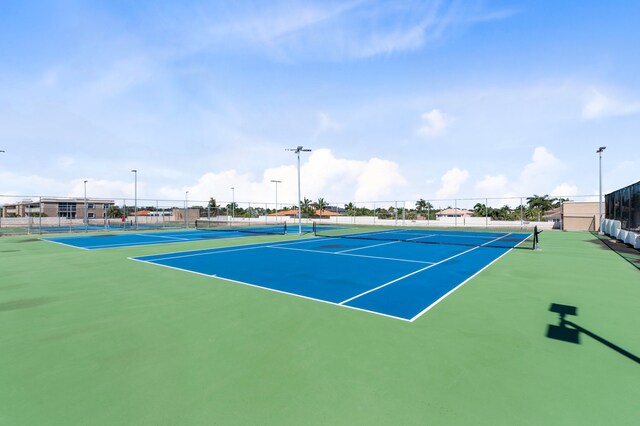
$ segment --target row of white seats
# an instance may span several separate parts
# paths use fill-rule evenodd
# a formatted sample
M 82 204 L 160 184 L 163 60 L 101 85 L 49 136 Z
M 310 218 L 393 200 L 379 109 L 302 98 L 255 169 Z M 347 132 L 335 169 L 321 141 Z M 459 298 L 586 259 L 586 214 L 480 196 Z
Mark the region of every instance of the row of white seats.
M 640 249 L 640 234 L 634 232 L 628 231 L 621 229 L 621 222 L 616 220 L 604 219 L 602 226 L 603 233 L 632 246 L 637 249 Z

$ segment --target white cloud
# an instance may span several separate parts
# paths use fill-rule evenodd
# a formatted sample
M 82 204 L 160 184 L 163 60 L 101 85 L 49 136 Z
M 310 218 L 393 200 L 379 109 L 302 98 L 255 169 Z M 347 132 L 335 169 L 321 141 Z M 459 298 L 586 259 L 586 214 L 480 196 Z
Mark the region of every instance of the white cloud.
M 502 195 L 507 191 L 508 183 L 508 178 L 504 175 L 486 175 L 483 179 L 476 184 L 476 188 L 478 189 L 480 194 L 487 196 Z
M 429 112 L 422 114 L 421 117 L 424 123 L 422 127 L 418 130 L 418 133 L 427 138 L 435 138 L 443 135 L 450 124 L 451 120 L 448 115 L 447 115 L 438 109 L 434 109 Z
M 570 182 L 563 182 L 563 174 L 566 169 L 566 165 L 545 147 L 540 146 L 535 148 L 530 162 L 524 165 L 519 175 L 516 179 L 511 179 L 506 175 L 502 174 L 496 175 L 485 175 L 483 179 L 477 182 L 475 186 L 479 197 L 496 198 L 488 203 L 494 206 L 505 204 L 514 205 L 519 204 L 519 198 L 524 196 L 549 194 L 553 196 L 573 196 L 578 194 L 578 187 Z
M 520 179 L 518 183 L 519 190 L 524 194 L 533 193 L 545 192 L 557 181 L 558 176 L 565 168 L 564 162 L 562 162 L 544 147 L 540 146 L 535 148 L 532 158 L 532 161 L 525 166 L 520 175 Z
M 591 89 L 582 110 L 582 117 L 587 120 L 592 120 L 612 116 L 620 116 L 631 115 L 640 113 L 640 102 L 623 100 L 610 95 L 608 95 L 597 89 Z
M 398 164 L 393 162 L 376 158 L 372 158 L 362 165 L 360 173 L 357 180 L 357 188 L 355 192 L 355 201 L 367 201 L 380 199 L 393 194 L 393 189 L 399 186 L 403 186 L 407 183 L 400 173 Z
M 578 195 L 578 190 L 577 186 L 572 184 L 566 183 L 562 183 L 553 189 L 549 194 L 553 197 L 569 197 L 573 196 Z
M 314 200 L 322 196 L 332 203 L 340 203 L 354 201 L 369 201 L 393 196 L 395 190 L 407 184 L 397 163 L 377 158 L 371 158 L 367 160 L 353 160 L 335 157 L 329 149 L 318 149 L 309 154 L 301 154 L 301 182 L 302 196 Z M 278 189 L 278 202 L 290 205 L 297 203 L 297 166 L 292 165 L 266 169 L 260 178 L 256 178 L 250 174 L 242 174 L 233 169 L 215 173 L 207 173 L 199 178 L 196 184 L 185 188 L 163 187 L 157 195 L 164 199 L 182 200 L 185 196 L 185 191 L 189 190 L 189 200 L 207 201 L 212 196 L 220 202 L 230 202 L 232 198 L 231 186 L 235 188 L 233 194 L 237 203 L 271 204 L 275 203 L 275 184 L 270 180 L 279 180 Z
M 364 160 L 355 160 L 335 157 L 329 149 L 318 149 L 301 155 L 301 180 L 302 196 L 314 200 L 322 197 L 333 203 L 359 202 L 384 199 L 395 199 L 398 189 L 408 185 L 397 163 L 375 157 Z M 212 196 L 220 202 L 231 202 L 233 193 L 236 202 L 262 205 L 275 203 L 275 180 L 282 181 L 278 186 L 278 203 L 297 204 L 297 170 L 295 156 L 291 155 L 291 165 L 267 168 L 259 178 L 250 173 L 240 173 L 234 169 L 206 173 L 200 176 L 194 185 L 155 187 L 145 180 L 144 175 L 139 176 L 137 190 L 139 203 L 155 205 L 155 200 L 174 200 L 164 204 L 181 206 L 187 191 L 190 204 L 205 204 Z M 128 204 L 133 199 L 135 190 L 133 176 L 126 181 L 118 180 L 97 179 L 91 176 L 70 181 L 45 178 L 35 175 L 18 175 L 8 172 L 0 173 L 2 181 L 21 182 L 10 195 L 41 195 L 82 197 L 84 192 L 84 179 L 88 179 L 87 196 L 119 200 L 126 199 Z
M 459 191 L 462 184 L 467 180 L 469 176 L 469 172 L 466 170 L 462 170 L 456 167 L 447 171 L 441 178 L 441 188 L 437 191 L 436 196 L 439 198 L 447 198 L 455 196 Z

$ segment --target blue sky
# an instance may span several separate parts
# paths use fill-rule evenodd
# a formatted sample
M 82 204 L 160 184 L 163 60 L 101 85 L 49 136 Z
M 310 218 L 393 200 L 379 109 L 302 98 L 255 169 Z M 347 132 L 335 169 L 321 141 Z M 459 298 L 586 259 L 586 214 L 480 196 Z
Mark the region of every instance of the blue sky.
M 604 190 L 612 190 L 640 180 L 640 81 L 637 77 L 640 61 L 640 3 L 631 1 L 463 1 L 149 2 L 109 1 L 0 2 L 0 150 L 0 195 L 81 195 L 85 179 L 91 195 L 116 198 L 133 197 L 133 169 L 139 170 L 139 193 L 142 198 L 183 199 L 187 190 L 191 198 L 229 200 L 234 186 L 236 201 L 272 202 L 274 190 L 271 179 L 281 180 L 279 199 L 296 202 L 296 158 L 284 149 L 302 145 L 314 149 L 302 158 L 303 196 L 332 202 L 502 197 L 542 194 L 573 196 L 598 192 L 598 146 L 607 146 L 603 163 Z

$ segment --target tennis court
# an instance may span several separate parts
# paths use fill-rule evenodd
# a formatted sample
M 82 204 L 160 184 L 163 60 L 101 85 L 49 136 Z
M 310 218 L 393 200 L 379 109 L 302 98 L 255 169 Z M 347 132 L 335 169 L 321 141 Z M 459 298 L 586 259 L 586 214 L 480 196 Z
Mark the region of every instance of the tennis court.
M 325 238 L 298 237 L 293 226 L 288 234 L 134 246 L 113 250 L 84 250 L 27 236 L 0 238 L 0 321 L 2 424 L 97 424 L 354 424 L 637 424 L 638 364 L 615 347 L 640 355 L 637 336 L 638 270 L 588 232 L 543 232 L 540 251 L 512 249 L 517 237 L 510 235 L 464 254 L 479 242 L 470 231 L 459 244 L 443 243 L 452 233 L 428 228 L 416 235 L 410 229 L 341 239 L 337 235 L 355 230 L 316 231 Z M 558 316 L 549 306 L 575 306 L 571 322 L 581 327 L 579 345 L 546 337 L 550 326 L 558 324 Z M 470 278 L 474 277 L 416 321 L 399 320 L 355 309 L 378 309 L 380 314 L 411 318 L 438 298 L 436 281 L 450 280 L 449 289 Z M 453 258 L 376 290 L 379 286 L 458 254 Z M 340 302 L 372 289 L 371 293 L 342 304 L 353 309 L 341 309 Z M 155 259 L 168 267 L 128 259 Z M 499 259 L 473 277 L 473 273 L 492 261 Z M 392 242 L 393 238 L 415 239 L 410 242 Z M 356 307 L 367 298 L 370 306 Z M 527 247 L 528 239 L 516 247 Z
M 454 290 L 511 250 L 531 239 L 532 234 L 518 233 L 464 232 L 425 230 L 387 230 L 371 232 L 354 232 L 350 229 L 328 228 L 326 237 L 298 241 L 269 243 L 135 257 L 136 260 L 266 289 L 413 322 Z
M 286 233 L 286 226 L 281 225 L 265 225 L 222 227 L 198 230 L 185 230 L 175 231 L 116 233 L 93 235 L 87 235 L 63 237 L 43 238 L 43 240 L 82 249 L 91 250 L 128 247 L 141 246 L 220 239 L 241 238 L 258 234 L 269 235 L 280 235 Z M 312 229 L 306 226 L 306 232 Z

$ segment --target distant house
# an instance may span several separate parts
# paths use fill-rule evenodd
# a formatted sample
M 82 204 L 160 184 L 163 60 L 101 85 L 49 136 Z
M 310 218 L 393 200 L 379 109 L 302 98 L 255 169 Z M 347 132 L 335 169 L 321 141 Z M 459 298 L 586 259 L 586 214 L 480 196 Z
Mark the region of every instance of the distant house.
M 55 217 L 60 217 L 70 219 L 83 218 L 85 213 L 85 198 L 42 198 L 38 200 L 25 200 L 15 203 L 3 205 L 1 211 L 3 217 L 32 217 L 36 216 Z M 92 199 L 88 198 L 86 201 L 86 211 L 88 219 L 101 218 L 106 218 L 109 208 L 114 205 L 114 200 Z
M 545 212 L 542 218 L 542 220 L 547 221 L 560 222 L 562 219 L 562 207 L 558 207 L 551 210 Z
M 436 217 L 439 218 L 450 217 L 454 218 L 455 217 L 471 217 L 473 212 L 469 210 L 463 209 L 457 209 L 447 208 L 449 209 L 444 209 L 436 213 Z

